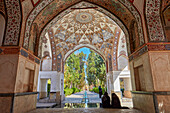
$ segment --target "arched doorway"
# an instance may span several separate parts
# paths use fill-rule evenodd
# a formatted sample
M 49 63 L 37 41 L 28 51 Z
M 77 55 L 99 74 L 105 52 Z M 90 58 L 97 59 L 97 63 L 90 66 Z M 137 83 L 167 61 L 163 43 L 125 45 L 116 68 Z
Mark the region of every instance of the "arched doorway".
M 141 6 L 137 5 L 138 1 L 132 1 L 111 0 L 105 1 L 87 0 L 91 4 L 95 4 L 95 7 L 92 5 L 83 4 L 79 6 L 70 8 L 76 4 L 81 3 L 79 0 L 65 1 L 58 2 L 57 0 L 50 0 L 39 2 L 27 0 L 28 1 L 14 1 L 10 2 L 6 1 L 0 1 L 7 6 L 5 13 L 7 14 L 7 25 L 5 37 L 3 45 L 14 45 L 17 47 L 1 47 L 0 52 L 2 58 L 0 67 L 2 75 L 0 76 L 3 78 L 1 84 L 1 93 L 8 93 L 9 98 L 12 98 L 10 102 L 12 107 L 10 107 L 12 111 L 16 111 L 17 109 L 16 105 L 22 103 L 18 98 L 22 97 L 24 92 L 25 97 L 30 98 L 33 94 L 35 98 L 36 97 L 35 93 L 28 93 L 28 91 L 35 92 L 36 90 L 36 83 L 39 67 L 39 60 L 38 55 L 42 57 L 41 50 L 38 54 L 38 45 L 41 49 L 42 44 L 40 43 L 43 41 L 47 41 L 46 39 L 41 40 L 35 44 L 36 40 L 35 38 L 39 39 L 43 30 L 48 30 L 44 32 L 46 33 L 49 29 L 48 28 L 48 23 L 55 22 L 51 20 L 62 17 L 67 14 L 76 9 L 89 8 L 93 8 L 105 14 L 117 22 L 117 23 L 124 32 L 126 36 L 128 45 L 128 49 L 130 64 L 132 74 L 132 83 L 133 95 L 136 108 L 142 109 L 146 111 L 152 110 L 158 112 L 159 110 L 166 109 L 168 95 L 169 87 L 169 69 L 167 68 L 169 65 L 169 42 L 166 42 L 167 37 L 164 36 L 164 30 L 162 27 L 162 22 L 160 18 L 161 6 L 163 10 L 167 7 L 169 2 L 165 1 L 155 0 L 152 1 L 148 0 L 140 1 Z M 65 56 L 62 54 L 55 56 L 56 51 L 57 50 L 51 50 L 54 57 L 50 58 L 56 58 L 57 63 L 52 62 L 52 66 L 54 71 L 62 72 L 62 58 Z M 20 6 L 25 4 L 25 2 L 29 2 L 33 4 L 27 11 L 25 11 L 26 8 Z M 107 62 L 109 63 L 108 70 L 117 69 L 113 66 L 116 62 L 111 61 L 111 63 Z M 112 60 L 115 58 L 111 55 L 112 56 L 108 55 L 107 59 Z M 3 85 L 5 80 L 11 83 L 10 85 Z M 149 109 L 146 101 L 151 105 L 152 105 L 152 109 Z M 6 66 L 8 66 L 10 70 L 8 71 L 4 71 Z M 12 97 L 9 93 L 16 93 Z M 27 108 L 30 109 L 35 108 L 32 106 Z M 15 3 L 15 8 L 11 6 Z M 55 45 L 49 48 L 53 48 L 55 49 Z M 160 109 L 158 105 L 163 105 Z M 24 9 L 23 13 L 21 13 L 22 8 Z M 116 21 L 117 18 L 120 22 L 120 23 Z M 25 49 L 21 48 L 22 44 Z M 15 11 L 15 13 L 11 13 L 11 11 Z M 12 77 L 16 77 L 16 79 L 12 79 Z M 102 9 L 105 7 L 106 11 Z M 165 24 L 164 26 L 166 29 L 167 27 Z M 11 26 L 12 23 L 15 26 Z M 113 84 L 112 80 L 110 84 Z M 24 102 L 27 99 L 23 99 Z M 160 104 L 163 102 L 166 104 Z M 25 108 L 22 105 L 21 108 Z M 30 100 L 35 101 L 31 98 Z M 14 23 L 12 22 L 18 20 Z M 145 37 L 145 42 L 144 39 L 144 35 Z M 24 43 L 21 42 L 24 40 Z M 160 64 L 165 65 L 161 66 Z M 34 34 L 34 30 L 36 31 Z M 21 4 L 19 3 L 24 2 Z M 135 32 L 134 34 L 133 29 Z M 32 75 L 29 77 L 27 76 Z M 66 14 L 61 13 L 62 12 Z M 50 36 L 51 39 L 51 33 Z

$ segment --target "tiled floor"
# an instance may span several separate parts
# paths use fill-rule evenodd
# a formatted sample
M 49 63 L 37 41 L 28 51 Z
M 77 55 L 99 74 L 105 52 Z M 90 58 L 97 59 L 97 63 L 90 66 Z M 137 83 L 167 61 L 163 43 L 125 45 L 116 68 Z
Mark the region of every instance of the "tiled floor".
M 48 108 L 44 109 L 37 109 L 27 113 L 144 113 L 134 109 L 109 109 L 97 108 L 99 109 L 95 108 L 89 108 L 91 109 L 87 108 L 89 109 L 83 108 L 82 108 L 72 109 L 74 108 L 70 109 L 56 108 Z

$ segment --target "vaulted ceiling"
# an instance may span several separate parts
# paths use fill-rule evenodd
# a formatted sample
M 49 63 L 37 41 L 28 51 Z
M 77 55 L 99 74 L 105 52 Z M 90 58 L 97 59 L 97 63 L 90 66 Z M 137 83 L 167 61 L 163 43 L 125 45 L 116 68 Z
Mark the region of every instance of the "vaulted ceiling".
M 83 44 L 89 44 L 95 46 L 95 48 L 96 48 L 102 52 L 107 56 L 109 54 L 113 54 L 113 52 L 114 46 L 116 50 L 118 37 L 116 34 L 120 34 L 118 33 L 122 31 L 120 29 L 116 24 L 116 23 L 107 16 L 104 14 L 94 9 L 76 9 L 66 15 L 61 19 L 57 21 L 55 25 L 53 25 L 51 29 L 52 29 L 54 35 L 54 39 L 56 47 L 56 54 L 62 53 L 62 55 L 65 55 L 69 50 L 73 49 L 76 45 Z

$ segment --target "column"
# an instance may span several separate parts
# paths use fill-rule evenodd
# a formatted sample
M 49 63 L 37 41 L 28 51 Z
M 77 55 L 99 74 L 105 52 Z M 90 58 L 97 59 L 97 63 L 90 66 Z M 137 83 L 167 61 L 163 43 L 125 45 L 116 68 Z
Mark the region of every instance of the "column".
M 57 74 L 52 74 L 51 77 L 51 87 L 50 96 L 50 100 L 51 102 L 55 102 L 59 104 L 61 103 L 60 89 L 61 85 L 60 73 L 57 72 Z
M 119 77 L 120 71 L 113 71 L 113 81 L 114 85 L 113 90 L 112 92 L 116 93 L 119 98 L 120 99 L 121 99 L 121 95 L 120 86 L 120 81 Z
M 36 108 L 37 96 L 37 85 L 39 69 L 39 59 L 30 53 L 26 50 L 20 47 L 0 47 L 0 95 L 0 107 L 2 112 L 7 113 L 23 113 L 27 112 Z
M 39 97 L 40 99 L 48 97 L 47 96 L 47 91 L 48 79 L 40 79 L 40 86 Z
M 110 96 L 111 94 L 111 87 L 110 74 L 108 72 L 106 75 L 107 87 L 107 92 Z
M 125 88 L 124 92 L 124 96 L 128 98 L 129 98 L 133 97 L 131 95 L 131 89 L 132 91 L 131 86 L 131 82 L 130 78 L 125 78 L 123 79 L 124 81 L 124 88 Z

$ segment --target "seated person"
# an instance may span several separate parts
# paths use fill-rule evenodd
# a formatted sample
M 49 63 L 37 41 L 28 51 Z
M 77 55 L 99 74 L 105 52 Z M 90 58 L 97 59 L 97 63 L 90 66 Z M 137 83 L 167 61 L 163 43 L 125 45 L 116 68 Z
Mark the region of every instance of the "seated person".
M 102 98 L 102 104 L 103 108 L 110 108 L 110 97 L 109 97 L 107 92 L 105 92 L 103 97 Z
M 115 93 L 112 93 L 112 101 L 111 108 L 121 108 L 120 101 L 118 97 Z

